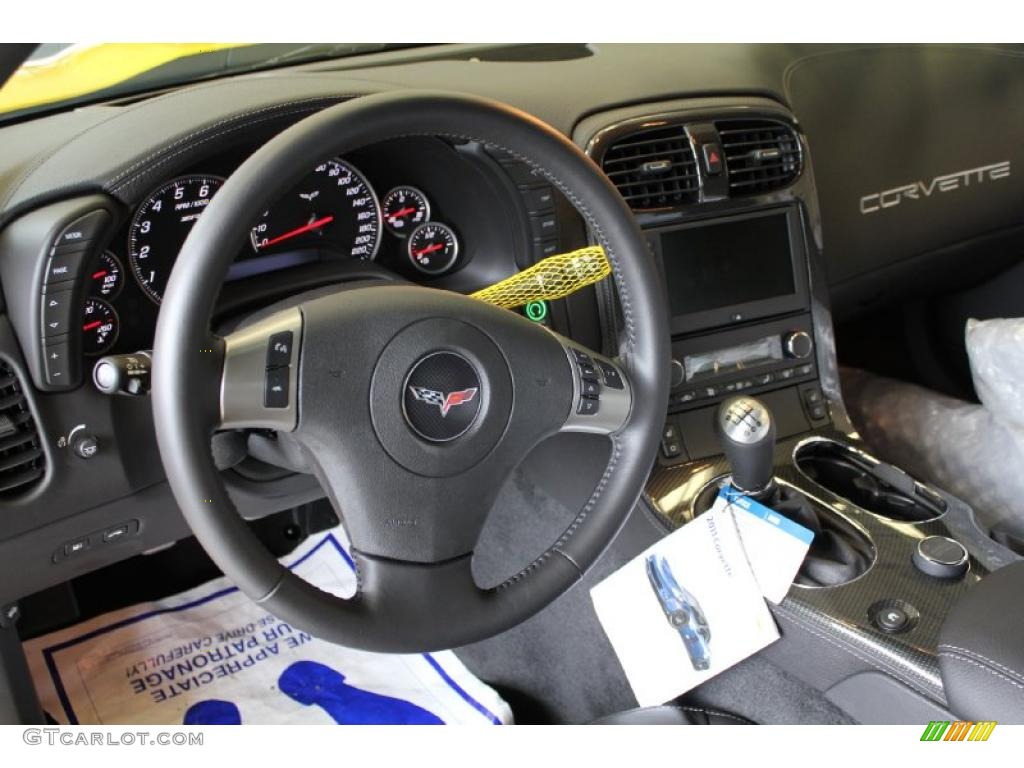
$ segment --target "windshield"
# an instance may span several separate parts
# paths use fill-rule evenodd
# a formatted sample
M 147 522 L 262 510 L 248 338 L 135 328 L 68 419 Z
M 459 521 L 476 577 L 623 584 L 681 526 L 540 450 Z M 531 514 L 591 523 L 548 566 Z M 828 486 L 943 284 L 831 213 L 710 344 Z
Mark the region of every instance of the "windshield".
M 381 43 L 287 44 L 203 43 L 137 43 L 71 44 L 46 43 L 39 46 L 0 90 L 0 116 L 4 117 L 51 107 L 83 103 L 167 87 L 223 75 L 327 58 L 335 58 L 412 46 Z

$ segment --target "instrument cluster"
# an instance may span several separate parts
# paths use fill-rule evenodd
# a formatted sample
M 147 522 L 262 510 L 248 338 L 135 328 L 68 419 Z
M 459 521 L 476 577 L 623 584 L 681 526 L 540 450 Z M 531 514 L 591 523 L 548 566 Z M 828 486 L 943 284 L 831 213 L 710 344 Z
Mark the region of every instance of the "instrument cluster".
M 438 219 L 439 207 L 422 187 L 402 182 L 400 175 L 381 198 L 366 174 L 348 159 L 339 157 L 324 161 L 309 171 L 303 179 L 253 222 L 248 239 L 228 273 L 227 283 L 311 263 L 338 260 L 379 260 L 384 267 L 410 279 L 429 283 L 459 271 L 468 260 L 455 225 Z M 94 357 L 109 353 L 116 347 L 145 347 L 175 262 L 190 231 L 224 183 L 227 173 L 195 172 L 168 179 L 151 190 L 134 209 L 123 238 L 116 238 L 90 267 L 89 295 L 82 308 L 83 354 Z M 125 330 L 129 338 L 118 344 Z

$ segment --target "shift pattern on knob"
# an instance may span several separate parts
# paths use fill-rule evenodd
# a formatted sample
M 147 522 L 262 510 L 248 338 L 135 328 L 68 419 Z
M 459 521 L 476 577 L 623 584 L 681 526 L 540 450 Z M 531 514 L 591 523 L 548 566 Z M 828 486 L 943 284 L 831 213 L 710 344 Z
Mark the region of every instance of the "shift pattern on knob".
M 750 444 L 757 443 L 766 437 L 771 427 L 771 416 L 766 407 L 756 399 L 747 397 L 739 397 L 726 402 L 720 413 L 720 427 L 726 436 L 737 443 Z
M 770 412 L 764 404 L 752 397 L 741 396 L 724 401 L 717 415 L 717 426 L 723 451 L 732 469 L 732 485 L 740 491 L 757 494 L 766 492 L 772 487 L 773 473 L 773 457 L 775 442 L 775 428 Z

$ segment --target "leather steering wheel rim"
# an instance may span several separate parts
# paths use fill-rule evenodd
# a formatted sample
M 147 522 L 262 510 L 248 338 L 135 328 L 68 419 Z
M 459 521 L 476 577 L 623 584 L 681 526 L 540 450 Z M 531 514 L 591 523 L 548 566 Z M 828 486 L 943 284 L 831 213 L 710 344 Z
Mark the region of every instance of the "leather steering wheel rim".
M 409 92 L 361 97 L 324 110 L 293 125 L 260 148 L 228 178 L 192 230 L 173 269 L 159 315 L 154 346 L 153 401 L 157 438 L 168 482 L 193 533 L 223 572 L 245 593 L 275 615 L 322 639 L 368 650 L 410 653 L 454 647 L 492 636 L 527 619 L 573 585 L 613 539 L 640 496 L 659 443 L 668 388 L 669 343 L 663 290 L 642 234 L 626 204 L 600 170 L 571 142 L 547 125 L 506 105 L 461 95 Z M 495 589 L 457 587 L 468 573 L 471 551 L 449 558 L 440 539 L 427 556 L 391 558 L 387 538 L 400 535 L 373 524 L 372 534 L 353 544 L 358 579 L 357 596 L 347 601 L 321 591 L 284 569 L 246 526 L 227 492 L 210 454 L 210 435 L 223 424 L 222 402 L 228 344 L 209 330 L 216 300 L 230 265 L 247 237 L 252 221 L 291 188 L 317 163 L 381 141 L 408 136 L 429 136 L 494 145 L 525 162 L 550 181 L 578 210 L 608 257 L 621 304 L 623 329 L 615 364 L 624 372 L 632 400 L 623 424 L 608 435 L 612 444 L 609 461 L 593 494 L 558 541 L 524 570 Z M 511 313 L 453 294 L 411 287 L 367 290 L 393 290 L 399 310 L 381 306 L 379 312 L 402 311 L 407 298 L 409 316 L 472 323 L 478 315 L 481 335 L 491 341 L 507 337 L 542 348 L 545 364 L 559 369 L 551 374 L 551 409 L 564 409 L 573 387 L 571 354 L 562 369 L 554 349 L 583 352 L 582 347 L 552 346 L 554 335 Z M 311 304 L 303 310 L 306 323 L 295 380 L 298 435 L 324 396 L 312 346 L 317 338 L 334 345 L 324 327 L 343 304 Z M 546 403 L 525 390 L 513 365 L 511 383 L 517 387 L 506 433 L 515 425 L 517 402 Z M 332 485 L 328 494 L 350 533 L 347 498 Z M 423 541 L 403 532 L 399 550 L 427 551 Z M 322 457 L 321 472 L 335 472 L 338 454 Z M 314 448 L 326 431 L 312 429 Z M 345 301 L 374 305 L 356 296 Z M 501 348 L 508 361 L 515 355 Z

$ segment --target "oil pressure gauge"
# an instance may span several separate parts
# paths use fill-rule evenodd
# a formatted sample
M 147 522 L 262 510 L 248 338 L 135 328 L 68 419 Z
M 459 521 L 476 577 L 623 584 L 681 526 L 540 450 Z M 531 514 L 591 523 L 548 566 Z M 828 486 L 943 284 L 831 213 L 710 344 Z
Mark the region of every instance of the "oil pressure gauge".
M 455 232 L 447 225 L 437 222 L 427 222 L 414 229 L 409 236 L 407 246 L 407 254 L 413 266 L 422 273 L 434 276 L 442 274 L 451 269 L 458 259 L 459 245 Z

